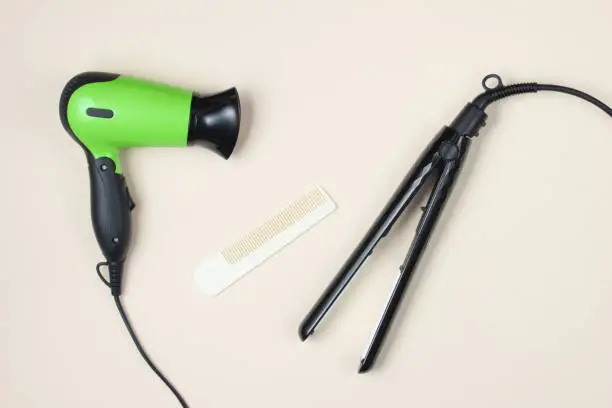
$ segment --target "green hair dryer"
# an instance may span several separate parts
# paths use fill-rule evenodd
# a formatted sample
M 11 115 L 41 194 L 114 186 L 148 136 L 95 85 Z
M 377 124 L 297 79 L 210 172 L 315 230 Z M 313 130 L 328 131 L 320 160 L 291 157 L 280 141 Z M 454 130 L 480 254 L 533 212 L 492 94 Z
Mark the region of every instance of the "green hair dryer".
M 61 95 L 59 113 L 64 128 L 84 150 L 87 156 L 90 177 L 92 221 L 96 237 L 109 267 L 109 282 L 113 296 L 121 293 L 122 269 L 131 236 L 130 211 L 135 207 L 126 185 L 119 159 L 119 149 L 143 146 L 186 146 L 192 144 L 203 144 L 217 152 L 226 159 L 231 155 L 238 137 L 240 118 L 240 104 L 236 89 L 232 88 L 213 96 L 202 96 L 176 87 L 122 75 L 98 72 L 86 72 L 75 76 L 66 85 Z
M 240 101 L 235 87 L 211 96 L 203 96 L 183 89 L 132 77 L 104 72 L 86 72 L 75 76 L 66 84 L 60 97 L 59 112 L 63 127 L 84 150 L 87 158 L 90 178 L 92 222 L 97 240 L 106 261 L 98 263 L 96 269 L 99 276 L 110 289 L 122 319 L 143 358 L 149 366 L 170 389 L 184 408 L 187 404 L 181 395 L 152 362 L 140 344 L 125 313 L 120 299 L 123 268 L 131 235 L 130 213 L 134 206 L 127 187 L 119 159 L 119 151 L 124 148 L 144 146 L 186 146 L 192 144 L 203 144 L 227 159 L 232 153 L 237 140 L 240 126 Z M 109 267 L 109 280 L 105 279 L 99 270 L 103 264 Z

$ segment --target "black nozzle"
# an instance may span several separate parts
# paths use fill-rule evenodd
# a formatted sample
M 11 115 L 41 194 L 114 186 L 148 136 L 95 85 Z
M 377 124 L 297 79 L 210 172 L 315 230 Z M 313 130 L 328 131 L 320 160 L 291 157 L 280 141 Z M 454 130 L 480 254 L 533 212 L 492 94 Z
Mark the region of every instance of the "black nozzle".
M 199 96 L 194 94 L 192 98 L 188 136 L 188 144 L 201 144 L 210 148 L 216 151 L 227 160 L 230 157 L 236 144 L 239 132 L 240 124 L 240 103 L 238 93 L 235 87 L 211 96 Z

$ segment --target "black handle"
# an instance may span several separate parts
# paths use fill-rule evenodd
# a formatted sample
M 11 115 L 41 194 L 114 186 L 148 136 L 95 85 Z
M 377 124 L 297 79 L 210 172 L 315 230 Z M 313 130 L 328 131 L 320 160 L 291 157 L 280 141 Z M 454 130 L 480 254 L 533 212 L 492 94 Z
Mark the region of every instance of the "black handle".
M 130 212 L 134 205 L 128 192 L 124 177 L 115 172 L 115 164 L 112 159 L 105 157 L 94 159 L 92 155 L 88 153 L 91 194 L 91 212 L 93 226 L 98 243 L 108 263 L 111 270 L 119 268 L 120 269 L 125 259 L 131 236 L 131 223 Z

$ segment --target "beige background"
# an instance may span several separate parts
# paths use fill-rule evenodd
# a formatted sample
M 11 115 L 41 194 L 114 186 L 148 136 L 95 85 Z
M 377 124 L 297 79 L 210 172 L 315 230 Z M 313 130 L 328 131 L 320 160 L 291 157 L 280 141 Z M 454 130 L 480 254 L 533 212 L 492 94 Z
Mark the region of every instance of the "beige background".
M 204 149 L 142 149 L 124 152 L 124 167 L 136 203 L 134 240 L 125 283 L 125 305 L 147 350 L 194 407 L 371 407 L 375 406 L 446 407 L 612 407 L 612 287 L 610 230 L 612 121 L 596 108 L 568 96 L 547 94 L 518 97 L 491 107 L 489 124 L 475 144 L 466 169 L 421 267 L 422 272 L 375 370 L 363 377 L 356 374 L 359 358 L 382 307 L 413 233 L 416 217 L 407 217 L 373 256 L 316 336 L 303 345 L 297 338 L 298 324 L 377 214 L 429 139 L 480 91 L 481 77 L 496 71 L 508 82 L 535 80 L 573 85 L 612 103 L 612 58 L 610 50 L 612 4 L 608 0 L 560 1 L 327 1 L 60 1 L 4 1 L 0 6 L 0 48 L 2 55 L 2 95 L 0 99 L 2 150 L 0 309 L 0 407 L 176 407 L 173 396 L 146 367 L 125 332 L 109 294 L 95 275 L 94 266 L 101 258 L 90 224 L 88 178 L 84 154 L 60 126 L 56 103 L 68 78 L 87 69 L 138 75 L 210 93 L 237 85 L 244 104 L 243 129 L 235 155 L 227 163 Z M 329 218 L 218 298 L 199 295 L 191 278 L 195 265 L 206 255 L 230 242 L 318 183 L 326 188 L 340 208 Z

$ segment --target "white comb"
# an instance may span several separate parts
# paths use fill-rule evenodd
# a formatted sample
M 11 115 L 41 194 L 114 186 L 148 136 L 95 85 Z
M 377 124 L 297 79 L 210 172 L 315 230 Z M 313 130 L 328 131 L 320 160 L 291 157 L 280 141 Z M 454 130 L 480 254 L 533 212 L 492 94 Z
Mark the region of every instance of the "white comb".
M 318 187 L 294 202 L 259 226 L 228 246 L 202 262 L 197 268 L 194 274 L 194 278 L 200 291 L 207 295 L 216 295 L 234 283 L 326 217 L 335 210 L 336 205 L 322 188 Z

